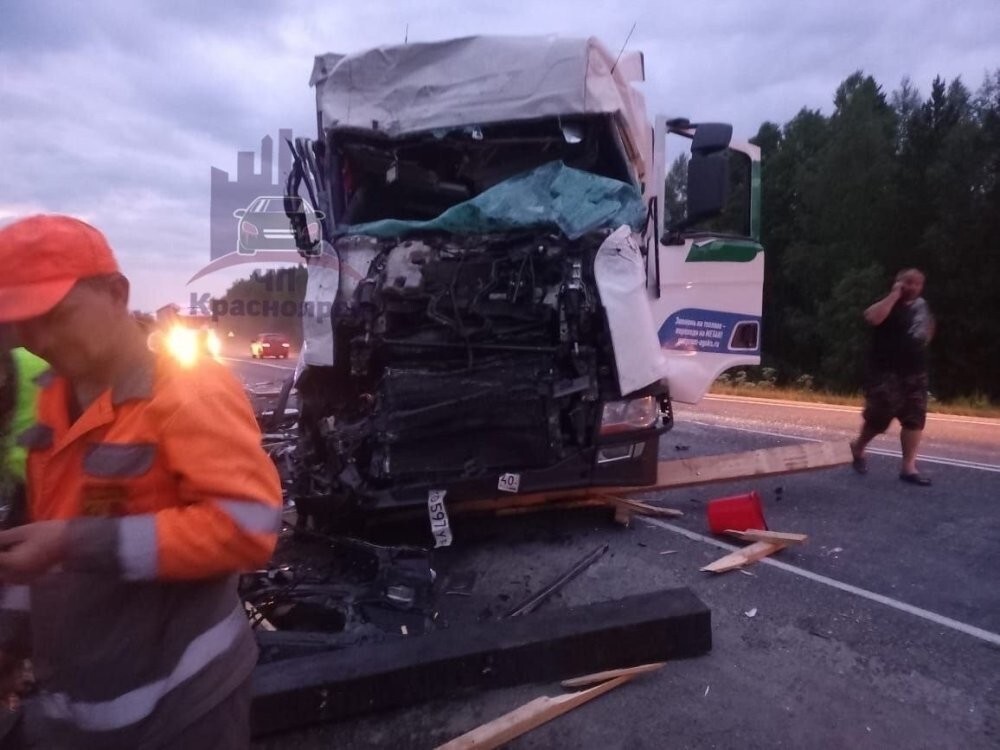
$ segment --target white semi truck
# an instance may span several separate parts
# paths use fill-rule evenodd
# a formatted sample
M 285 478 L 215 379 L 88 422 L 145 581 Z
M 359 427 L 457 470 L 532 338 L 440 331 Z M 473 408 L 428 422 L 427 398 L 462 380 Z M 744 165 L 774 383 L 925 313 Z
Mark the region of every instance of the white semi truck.
M 649 116 L 639 85 L 645 79 L 642 53 L 613 54 L 596 39 L 483 36 L 317 56 L 311 82 L 317 98 L 318 137 L 294 143 L 295 165 L 288 182 L 288 214 L 309 270 L 308 309 L 333 312 L 307 320 L 297 384 L 301 405 L 302 444 L 297 452 L 293 496 L 305 513 L 330 518 L 426 502 L 430 491 L 447 501 L 595 485 L 641 485 L 655 479 L 660 435 L 673 426 L 671 400 L 696 404 L 721 372 L 734 366 L 759 364 L 764 253 L 760 243 L 760 169 L 758 148 L 732 139 L 731 126 Z M 686 200 L 686 211 L 664 204 L 668 139 L 687 144 Z M 308 232 L 298 196 L 307 197 L 322 217 L 322 238 Z

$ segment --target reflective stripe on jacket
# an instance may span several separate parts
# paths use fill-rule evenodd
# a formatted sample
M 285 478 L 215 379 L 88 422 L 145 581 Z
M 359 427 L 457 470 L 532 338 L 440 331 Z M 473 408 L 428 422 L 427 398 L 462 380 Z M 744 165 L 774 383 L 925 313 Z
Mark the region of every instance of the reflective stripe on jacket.
M 30 586 L 30 614 L 35 675 L 43 689 L 36 707 L 54 742 L 90 747 L 137 747 L 162 741 L 218 704 L 248 677 L 256 661 L 256 646 L 236 592 L 236 572 L 265 565 L 273 550 L 280 521 L 281 491 L 276 469 L 261 448 L 259 431 L 243 389 L 225 367 L 209 360 L 187 370 L 164 356 L 150 355 L 147 362 L 98 398 L 72 425 L 66 407 L 71 385 L 57 377 L 40 392 L 37 423 L 19 436 L 28 449 L 29 512 L 32 520 L 69 519 L 69 554 L 61 569 Z

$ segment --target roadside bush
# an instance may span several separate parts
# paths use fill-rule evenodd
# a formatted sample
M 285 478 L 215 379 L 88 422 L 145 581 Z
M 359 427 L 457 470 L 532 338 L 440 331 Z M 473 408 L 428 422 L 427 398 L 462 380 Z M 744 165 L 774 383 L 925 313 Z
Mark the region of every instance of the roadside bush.
M 794 380 L 794 385 L 798 388 L 808 391 L 814 390 L 815 384 L 813 375 L 808 374 L 803 374 Z

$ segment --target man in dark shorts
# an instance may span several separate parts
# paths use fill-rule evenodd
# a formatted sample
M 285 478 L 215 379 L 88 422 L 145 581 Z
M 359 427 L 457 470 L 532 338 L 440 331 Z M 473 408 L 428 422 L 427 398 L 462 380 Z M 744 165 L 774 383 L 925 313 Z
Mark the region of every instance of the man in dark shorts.
M 901 428 L 902 463 L 900 477 L 902 481 L 920 486 L 930 486 L 931 480 L 917 471 L 916 457 L 926 419 L 928 396 L 928 346 L 935 332 L 935 321 L 922 295 L 925 279 L 921 271 L 911 268 L 899 272 L 889 294 L 865 310 L 864 318 L 874 329 L 869 356 L 862 429 L 858 438 L 851 443 L 854 469 L 863 474 L 868 471 L 864 450 L 873 438 L 886 431 L 894 418 L 899 420 Z

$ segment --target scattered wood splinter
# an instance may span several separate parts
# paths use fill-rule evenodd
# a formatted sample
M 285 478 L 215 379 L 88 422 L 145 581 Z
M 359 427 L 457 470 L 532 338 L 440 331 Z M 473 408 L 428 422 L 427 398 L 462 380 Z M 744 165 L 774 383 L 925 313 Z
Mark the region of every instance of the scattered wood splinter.
M 805 534 L 756 530 L 738 531 L 729 529 L 726 533 L 746 541 L 754 542 L 741 549 L 734 551 L 702 568 L 706 572 L 721 573 L 741 568 L 773 554 L 791 545 L 804 543 L 808 538 Z
M 614 505 L 617 513 L 619 509 L 624 508 L 633 513 L 639 515 L 676 517 L 684 516 L 683 512 L 675 509 L 652 505 L 635 500 L 611 495 L 603 495 L 602 499 Z
M 808 540 L 808 536 L 804 534 L 768 531 L 764 530 L 749 529 L 744 531 L 732 530 L 726 530 L 725 533 L 745 541 L 752 542 L 770 542 L 792 544 L 802 544 Z
M 510 712 L 476 728 L 440 746 L 437 750 L 492 750 L 500 747 L 522 735 L 633 679 L 635 674 L 630 673 L 601 683 L 593 687 L 581 691 L 555 696 L 542 696 Z
M 623 676 L 634 676 L 658 670 L 665 665 L 665 662 L 659 662 L 631 667 L 600 672 L 563 681 L 560 685 L 565 688 L 574 688 L 585 687 Z

